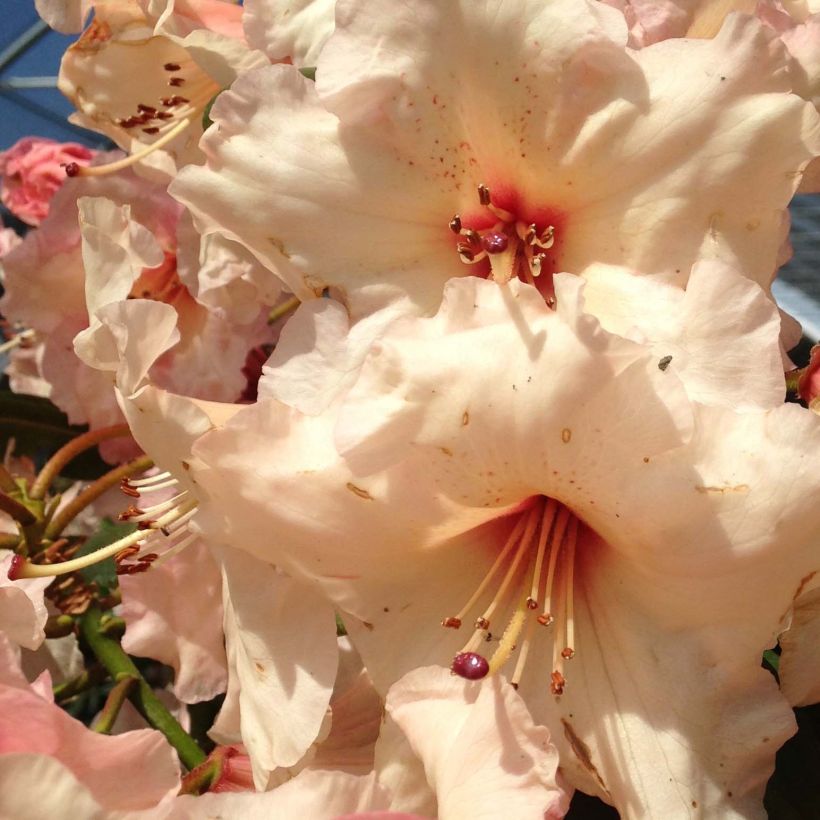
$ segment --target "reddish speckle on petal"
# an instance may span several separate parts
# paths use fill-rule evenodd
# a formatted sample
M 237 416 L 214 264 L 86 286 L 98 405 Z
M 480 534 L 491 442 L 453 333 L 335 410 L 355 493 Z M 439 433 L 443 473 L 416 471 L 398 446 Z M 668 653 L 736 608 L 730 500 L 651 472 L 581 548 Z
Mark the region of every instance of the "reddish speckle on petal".
M 71 177 L 75 177 L 79 174 L 80 166 L 75 162 L 71 162 L 64 165 L 66 176 Z
M 469 680 L 476 680 L 484 678 L 489 673 L 489 663 L 485 658 L 477 653 L 471 652 L 464 652 L 456 655 L 453 660 L 451 667 L 452 673 Z

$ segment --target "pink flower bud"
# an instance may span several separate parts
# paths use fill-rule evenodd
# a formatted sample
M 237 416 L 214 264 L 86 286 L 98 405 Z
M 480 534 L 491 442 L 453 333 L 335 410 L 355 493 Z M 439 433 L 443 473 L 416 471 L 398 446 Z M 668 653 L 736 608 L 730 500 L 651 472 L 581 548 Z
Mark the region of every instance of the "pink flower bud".
M 59 143 L 51 140 L 29 137 L 20 140 L 8 150 L 0 153 L 0 175 L 2 179 L 0 198 L 5 206 L 20 219 L 31 225 L 38 226 L 48 213 L 50 200 L 66 179 L 66 166 L 89 165 L 95 152 L 79 144 L 71 143 Z

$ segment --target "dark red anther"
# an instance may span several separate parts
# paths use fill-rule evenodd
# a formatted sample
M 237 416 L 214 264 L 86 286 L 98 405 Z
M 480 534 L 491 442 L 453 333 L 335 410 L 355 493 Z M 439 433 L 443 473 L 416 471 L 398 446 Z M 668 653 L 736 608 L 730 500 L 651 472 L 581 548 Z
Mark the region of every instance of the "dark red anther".
M 149 134 L 155 134 L 159 132 L 159 127 L 153 126 L 149 127 L 146 127 L 141 129 L 144 133 Z
M 562 674 L 556 670 L 551 673 L 551 682 L 550 689 L 553 695 L 558 695 L 563 694 L 566 681 Z
M 449 616 L 442 620 L 442 626 L 449 628 L 458 629 L 462 626 L 462 621 L 459 617 Z
M 163 69 L 170 72 L 179 71 L 181 67 L 179 64 L 170 62 L 163 65 Z
M 185 84 L 185 79 L 181 77 L 173 77 L 168 80 L 168 85 L 174 87 L 180 87 Z
M 78 176 L 80 171 L 80 167 L 78 163 L 74 162 L 71 162 L 64 165 L 65 171 L 67 177 L 74 177 Z
M 489 663 L 485 658 L 477 653 L 471 652 L 463 652 L 456 655 L 453 660 L 451 666 L 451 672 L 463 678 L 470 680 L 478 680 L 483 678 L 489 673 Z
M 156 113 L 156 108 L 145 104 L 138 104 L 137 107 L 138 111 L 145 113 L 153 114 Z
M 509 242 L 508 238 L 505 234 L 493 232 L 493 233 L 486 234 L 481 237 L 481 244 L 484 250 L 491 254 L 496 254 L 504 252 L 507 249 Z
M 144 511 L 134 505 L 129 505 L 126 509 L 117 516 L 119 521 L 126 521 L 138 515 L 142 515 Z
M 158 113 L 154 116 L 159 119 L 164 120 L 172 119 L 174 115 L 169 112 L 156 112 Z
M 140 494 L 138 490 L 132 486 L 127 478 L 123 478 L 120 483 L 120 490 L 125 494 L 130 497 L 139 498 Z

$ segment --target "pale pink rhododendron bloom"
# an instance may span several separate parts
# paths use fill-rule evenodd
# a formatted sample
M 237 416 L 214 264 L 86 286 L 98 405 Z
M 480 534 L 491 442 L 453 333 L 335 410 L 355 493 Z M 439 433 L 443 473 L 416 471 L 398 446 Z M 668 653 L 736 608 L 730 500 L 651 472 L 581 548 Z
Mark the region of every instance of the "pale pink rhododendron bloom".
M 112 810 L 136 810 L 149 808 L 175 793 L 179 786 L 179 765 L 173 750 L 158 731 L 145 729 L 116 736 L 107 736 L 92 731 L 53 702 L 49 674 L 45 673 L 32 685 L 22 675 L 10 644 L 0 635 L 0 710 L 3 727 L 0 733 L 0 770 L 5 771 L 17 756 L 25 754 L 31 761 L 34 755 L 54 760 L 66 767 L 100 805 Z M 17 791 L 31 801 L 31 793 L 9 786 L 8 791 Z M 137 771 L 139 787 L 135 789 L 134 776 Z M 59 811 L 52 816 L 61 816 L 63 812 Z
M 557 755 L 546 728 L 534 724 L 519 696 L 500 679 L 470 684 L 453 678 L 445 668 L 429 668 L 416 670 L 390 689 L 386 708 L 405 736 L 418 765 L 426 774 L 433 799 L 430 813 L 408 812 L 402 798 L 381 782 L 380 772 L 358 775 L 332 770 L 307 770 L 272 790 L 256 794 L 229 792 L 167 799 L 149 811 L 131 813 L 128 817 L 187 818 L 214 816 L 232 818 L 308 817 L 314 820 L 381 818 L 393 820 L 421 820 L 425 817 L 458 820 L 463 817 L 492 818 L 513 810 L 516 818 L 537 820 L 562 817 L 568 808 L 568 794 L 557 782 Z M 22 820 L 31 816 L 19 796 L 23 790 L 42 812 L 57 806 L 53 794 L 83 810 L 82 817 L 119 818 L 86 785 L 57 761 L 20 756 L 8 759 L 0 774 L 0 810 Z M 14 781 L 4 779 L 13 771 Z
M 744 274 L 764 284 L 771 280 L 781 239 L 782 211 L 794 192 L 798 172 L 820 148 L 820 119 L 812 107 L 790 92 L 786 52 L 775 36 L 754 19 L 732 15 L 715 40 L 667 41 L 637 52 L 627 51 L 624 16 L 601 4 L 571 0 L 459 3 L 342 0 L 336 7 L 336 29 L 320 53 L 315 85 L 286 65 L 249 71 L 218 99 L 210 115 L 216 124 L 200 143 L 208 159 L 206 166 L 185 168 L 169 190 L 192 208 L 201 229 L 241 240 L 302 299 L 338 285 L 357 317 L 404 296 L 419 310 L 435 310 L 445 280 L 468 273 L 536 280 L 547 297 L 551 291 L 550 273 L 560 270 L 581 274 L 595 262 L 625 265 L 639 273 L 669 272 L 682 282 L 699 253 L 735 262 Z
M 94 19 L 78 40 L 66 51 L 60 68 L 59 87 L 78 109 L 71 121 L 104 134 L 134 155 L 122 164 L 136 161 L 166 181 L 183 163 L 202 161 L 197 144 L 203 129 L 203 115 L 211 99 L 243 72 L 269 62 L 263 53 L 250 48 L 240 37 L 242 8 L 232 3 L 191 1 L 185 3 L 155 2 L 138 3 L 134 0 L 114 0 L 96 3 Z
M 30 225 L 38 226 L 48 214 L 50 201 L 65 181 L 65 165 L 89 165 L 96 152 L 76 143 L 60 143 L 49 139 L 27 137 L 20 140 L 7 150 L 0 153 L 0 200 L 16 216 Z
M 768 383 L 749 379 L 750 402 L 745 411 L 697 403 L 687 393 L 686 373 L 645 345 L 607 333 L 584 310 L 579 279 L 556 276 L 557 311 L 550 310 L 536 290 L 515 282 L 504 288 L 472 278 L 451 281 L 437 317 L 399 322 L 374 345 L 355 386 L 328 412 L 309 418 L 268 399 L 241 411 L 195 444 L 193 474 L 203 494 L 201 528 L 279 565 L 294 578 L 313 583 L 336 603 L 377 687 L 383 688 L 420 663 L 453 661 L 453 670 L 468 679 L 504 670 L 521 691 L 536 721 L 549 725 L 571 783 L 603 797 L 628 815 L 675 816 L 697 803 L 703 813 L 734 818 L 757 813 L 777 747 L 795 730 L 791 710 L 758 659 L 773 643 L 802 578 L 819 564 L 810 533 L 818 528 L 818 480 L 806 454 L 820 442 L 820 421 L 801 407 L 773 405 Z
M 240 248 L 233 254 L 229 243 L 201 242 L 182 215 L 182 208 L 159 187 L 126 171 L 104 177 L 69 180 L 54 201 L 53 211 L 41 227 L 2 260 L 6 292 L 2 302 L 4 315 L 36 334 L 33 341 L 40 352 L 14 350 L 10 374 L 13 390 L 26 391 L 40 378 L 47 385 L 43 392 L 68 415 L 71 422 L 100 428 L 123 420 L 109 376 L 79 360 L 70 346 L 74 337 L 86 328 L 86 355 L 92 360 L 105 354 L 95 313 L 128 300 L 136 311 L 149 299 L 168 304 L 179 319 L 178 344 L 157 364 L 152 374 L 158 384 L 192 396 L 220 400 L 237 399 L 247 384 L 242 370 L 248 350 L 271 337 L 265 321 L 267 295 L 253 285 L 261 268 Z M 217 263 L 232 272 L 212 288 L 213 302 L 220 303 L 220 294 L 243 282 L 243 300 L 236 308 L 231 301 L 211 309 L 196 300 L 183 282 L 198 286 L 200 272 Z M 127 454 L 121 442 L 107 442 L 103 451 L 113 459 Z M 78 225 L 78 201 L 83 203 L 82 226 Z M 85 305 L 88 291 L 91 310 Z

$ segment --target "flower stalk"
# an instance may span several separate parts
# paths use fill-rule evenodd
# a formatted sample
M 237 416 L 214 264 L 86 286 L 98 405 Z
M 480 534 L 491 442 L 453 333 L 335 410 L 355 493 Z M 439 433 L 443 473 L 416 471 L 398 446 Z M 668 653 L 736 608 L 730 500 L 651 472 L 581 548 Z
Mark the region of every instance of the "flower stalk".
M 43 499 L 52 482 L 56 479 L 68 463 L 85 451 L 106 440 L 129 435 L 130 431 L 127 424 L 119 424 L 87 432 L 73 439 L 58 450 L 45 464 L 32 485 L 29 495 L 32 499 Z
M 104 706 L 98 718 L 93 727 L 93 731 L 103 734 L 110 734 L 123 704 L 138 683 L 138 678 L 130 675 L 125 675 L 119 679 L 109 693 Z
M 177 752 L 181 763 L 191 770 L 205 761 L 205 754 L 162 703 L 118 641 L 102 633 L 103 612 L 97 607 L 91 606 L 80 619 L 81 633 L 88 646 L 102 665 L 106 668 L 111 676 L 118 681 L 126 677 L 134 677 L 137 682 L 128 695 L 132 703 L 146 720 L 150 726 L 160 731 Z

